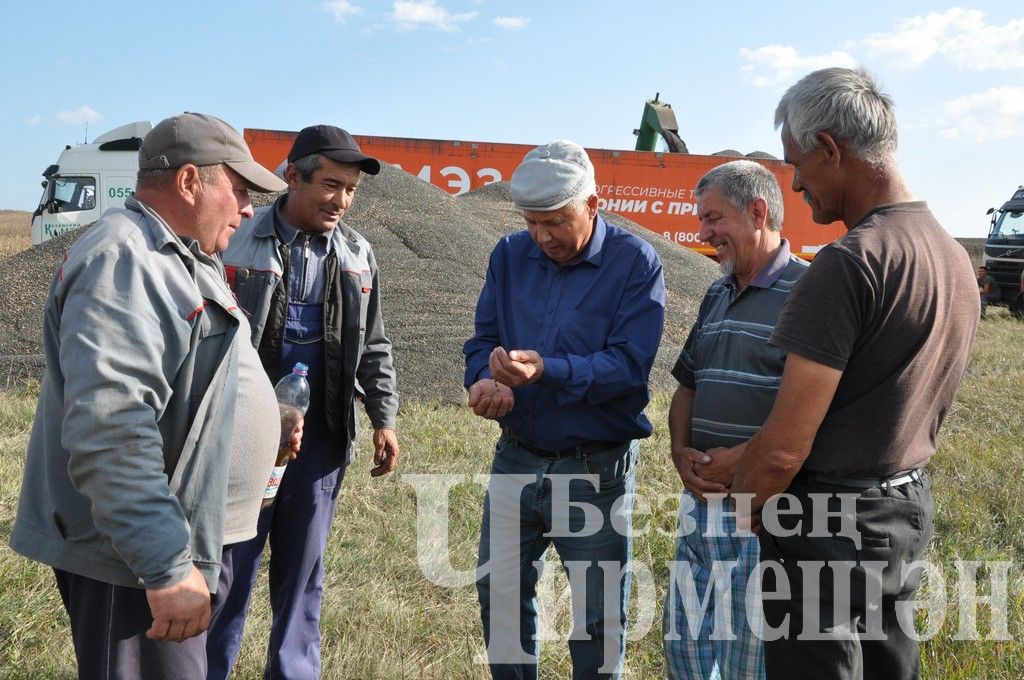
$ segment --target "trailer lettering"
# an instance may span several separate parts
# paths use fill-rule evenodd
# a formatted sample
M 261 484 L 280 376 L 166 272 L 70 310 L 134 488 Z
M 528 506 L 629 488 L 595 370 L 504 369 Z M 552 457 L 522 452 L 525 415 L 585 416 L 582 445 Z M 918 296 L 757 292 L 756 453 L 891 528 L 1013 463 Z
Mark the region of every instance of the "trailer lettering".
M 431 183 L 431 175 L 432 167 L 429 165 L 424 165 L 416 176 L 419 179 L 428 183 Z M 396 168 L 402 169 L 401 164 L 394 164 Z
M 107 193 L 110 198 L 128 198 L 134 196 L 134 189 L 130 187 L 109 187 Z
M 451 165 L 441 169 L 439 174 L 446 178 L 450 177 L 447 187 L 438 184 L 439 188 L 445 189 L 456 196 L 472 189 L 469 174 L 463 167 Z M 483 186 L 496 182 L 502 181 L 501 171 L 492 167 L 486 167 L 478 170 L 475 175 L 483 180 Z M 423 165 L 416 176 L 421 180 L 432 184 L 432 165 Z M 397 168 L 402 169 L 401 164 L 394 164 Z
M 52 238 L 63 234 L 83 226 L 81 223 L 49 223 L 44 225 L 44 233 L 47 238 Z
M 451 189 L 455 189 L 454 195 L 458 195 L 467 192 L 470 187 L 470 178 L 468 173 L 460 167 L 456 166 L 446 166 L 440 170 L 440 174 L 444 177 L 454 176 L 457 179 L 450 179 L 447 184 Z
M 681 244 L 694 244 L 703 242 L 698 233 L 688 232 L 672 232 L 667 231 L 662 232 L 662 236 L 667 240 Z
M 674 201 L 669 203 L 668 208 L 668 214 L 673 215 L 677 215 L 696 214 L 696 205 L 692 203 Z
M 622 196 L 642 198 L 648 197 L 678 199 L 683 199 L 693 196 L 693 190 L 685 188 L 671 188 L 635 185 L 625 185 L 603 184 L 595 187 L 599 196 Z
M 603 210 L 620 213 L 646 213 L 649 202 L 645 200 L 627 199 L 610 199 L 598 198 L 598 207 Z
M 651 212 L 655 214 L 662 214 L 663 201 L 654 201 L 651 205 Z
M 477 173 L 478 177 L 484 180 L 484 184 L 485 186 L 489 184 L 502 181 L 502 176 L 500 171 L 494 168 L 482 168 Z

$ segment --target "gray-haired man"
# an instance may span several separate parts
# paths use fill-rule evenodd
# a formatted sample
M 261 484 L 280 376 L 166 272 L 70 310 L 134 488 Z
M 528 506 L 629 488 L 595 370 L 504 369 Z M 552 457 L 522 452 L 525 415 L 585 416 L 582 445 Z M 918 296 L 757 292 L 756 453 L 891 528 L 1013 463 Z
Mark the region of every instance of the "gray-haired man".
M 70 250 L 54 280 L 45 309 L 43 339 L 47 366 L 29 445 L 21 497 L 10 544 L 16 551 L 53 567 L 70 621 L 80 678 L 204 678 L 206 673 L 205 638 L 224 545 L 254 536 L 262 489 L 272 467 L 280 433 L 273 390 L 248 342 L 248 324 L 236 307 L 215 254 L 223 249 L 242 219 L 253 215 L 247 190 L 278 191 L 285 184 L 254 162 L 241 136 L 222 120 L 186 112 L 157 124 L 142 142 L 136 195 L 121 209 L 108 211 Z
M 696 321 L 672 371 L 679 383 L 669 411 L 672 458 L 687 492 L 682 499 L 681 530 L 665 607 L 665 649 L 670 678 L 701 678 L 758 679 L 764 677 L 763 650 L 756 621 L 747 617 L 747 585 L 758 563 L 757 539 L 749 534 L 738 535 L 733 517 L 722 512 L 721 497 L 708 501 L 705 495 L 727 492 L 746 442 L 760 428 L 772 407 L 785 363 L 785 352 L 767 342 L 789 292 L 807 270 L 807 263 L 790 254 L 788 242 L 782 239 L 783 199 L 779 184 L 770 170 L 750 160 L 719 165 L 701 178 L 696 187 L 701 240 L 715 246 L 724 277 L 712 284 L 702 302 Z
M 911 617 L 898 618 L 899 603 L 912 599 L 921 572 L 905 568 L 923 555 L 932 529 L 933 504 L 925 466 L 934 453 L 937 434 L 964 373 L 979 316 L 977 288 L 968 255 L 937 222 L 923 201 L 916 201 L 900 174 L 895 157 L 897 133 L 892 103 L 863 69 L 828 68 L 809 74 L 786 92 L 775 112 L 787 161 L 795 167 L 793 190 L 803 192 L 817 223 L 844 222 L 849 234 L 823 249 L 790 295 L 770 340 L 789 354 L 774 408 L 760 432 L 747 445 L 732 492 L 753 494 L 752 526 L 759 529 L 762 561 L 778 567 L 766 570 L 764 605 L 771 640 L 765 642 L 768 678 L 917 678 L 920 659 Z M 786 491 L 789 499 L 765 506 L 770 497 Z
M 568 572 L 576 616 L 569 642 L 575 678 L 620 677 L 624 652 L 631 517 L 639 439 L 650 435 L 652 428 L 643 411 L 649 399 L 647 380 L 660 340 L 664 311 L 664 285 L 660 260 L 650 244 L 605 222 L 598 214 L 594 169 L 584 149 L 571 141 L 557 141 L 530 151 L 510 179 L 513 202 L 522 210 L 527 229 L 502 238 L 494 249 L 476 311 L 476 334 L 464 346 L 469 404 L 479 416 L 497 419 L 502 427 L 485 504 L 479 558 L 482 575 L 477 584 L 491 669 L 495 678 L 537 678 L 536 586 L 545 549 L 553 543 Z

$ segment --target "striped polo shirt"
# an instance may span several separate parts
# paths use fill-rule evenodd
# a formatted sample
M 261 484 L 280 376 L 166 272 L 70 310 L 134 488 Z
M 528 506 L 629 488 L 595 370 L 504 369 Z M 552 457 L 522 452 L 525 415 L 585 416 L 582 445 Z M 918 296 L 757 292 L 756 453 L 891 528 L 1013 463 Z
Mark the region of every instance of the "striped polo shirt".
M 776 255 L 752 280 L 744 290 L 738 292 L 736 280 L 731 276 L 720 279 L 711 285 L 701 304 L 697 319 L 671 373 L 680 384 L 695 391 L 691 425 L 691 447 L 702 451 L 716 447 L 731 447 L 748 440 L 759 430 L 771 410 L 781 379 L 786 352 L 767 343 L 789 291 L 807 270 L 808 264 L 791 254 L 788 242 L 784 238 Z

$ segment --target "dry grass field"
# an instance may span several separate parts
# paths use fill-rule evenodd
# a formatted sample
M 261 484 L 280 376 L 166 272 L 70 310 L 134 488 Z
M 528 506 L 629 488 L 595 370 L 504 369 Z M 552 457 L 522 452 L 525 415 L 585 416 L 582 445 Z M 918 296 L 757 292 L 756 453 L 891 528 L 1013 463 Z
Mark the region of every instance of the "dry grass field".
M 30 234 L 29 229 L 31 213 L 24 211 L 0 210 L 0 261 L 30 246 Z
M 365 420 L 359 443 L 360 456 L 347 473 L 326 555 L 325 598 L 322 620 L 324 680 L 483 680 L 490 675 L 475 659 L 484 648 L 472 578 L 460 585 L 432 582 L 427 574 L 445 574 L 441 566 L 473 575 L 484 491 L 478 476 L 488 472 L 497 428 L 456 405 L 410 402 L 404 404 L 398 420 L 403 452 L 400 471 L 383 479 L 370 479 L 370 443 Z M 938 452 L 930 466 L 935 492 L 935 533 L 926 557 L 931 567 L 917 602 L 924 680 L 1020 680 L 1024 675 L 1024 500 L 1020 480 L 1024 457 L 1018 400 L 1024 391 L 1024 356 L 1019 350 L 1023 326 L 998 307 L 980 327 L 970 367 L 941 433 Z M 0 532 L 0 656 L 0 678 L 75 678 L 67 619 L 49 569 L 16 555 L 8 549 L 38 386 L 0 392 Z M 648 411 L 657 431 L 642 444 L 638 474 L 634 561 L 646 568 L 644 579 L 636 575 L 625 680 L 658 680 L 666 675 L 662 647 L 661 605 L 669 578 L 667 562 L 674 556 L 678 479 L 668 459 L 666 416 L 670 394 L 658 393 Z M 571 609 L 557 558 L 551 555 L 540 586 L 545 638 L 542 650 L 543 678 L 569 678 L 571 673 L 566 643 Z M 270 618 L 264 559 L 234 677 L 244 679 L 262 677 Z M 432 503 L 414 485 L 448 475 L 463 481 Z M 447 531 L 425 519 L 433 508 L 448 520 Z M 991 595 L 992 604 L 981 604 L 971 595 Z

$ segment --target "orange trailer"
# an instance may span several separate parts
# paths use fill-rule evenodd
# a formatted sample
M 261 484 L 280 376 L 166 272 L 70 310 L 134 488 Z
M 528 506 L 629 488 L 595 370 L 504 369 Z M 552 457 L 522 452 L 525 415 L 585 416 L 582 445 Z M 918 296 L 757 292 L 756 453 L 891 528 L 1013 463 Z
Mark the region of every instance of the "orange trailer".
M 587 149 L 595 168 L 600 208 L 630 219 L 669 240 L 709 255 L 714 255 L 714 249 L 700 242 L 694 189 L 700 177 L 711 168 L 734 159 L 727 157 L 655 152 Z M 367 136 L 354 135 L 364 152 L 394 165 L 453 194 L 474 190 L 493 182 L 507 180 L 532 145 Z M 823 245 L 843 236 L 842 224 L 818 225 L 812 221 L 810 210 L 800 195 L 792 191 L 793 168 L 781 161 L 753 158 L 774 173 L 783 189 L 785 215 L 783 233 L 795 254 L 810 260 Z M 284 161 L 297 132 L 245 129 L 244 136 L 256 160 L 273 171 Z

